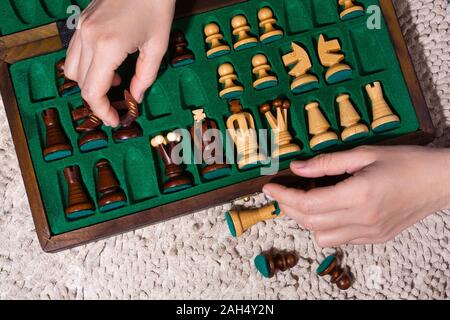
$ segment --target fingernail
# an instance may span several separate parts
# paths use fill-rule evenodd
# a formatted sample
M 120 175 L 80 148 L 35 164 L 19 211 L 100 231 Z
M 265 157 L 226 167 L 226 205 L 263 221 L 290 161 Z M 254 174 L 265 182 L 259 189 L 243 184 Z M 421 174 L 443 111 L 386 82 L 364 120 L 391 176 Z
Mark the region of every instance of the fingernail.
M 265 186 L 263 189 L 263 192 L 268 199 L 272 201 L 274 200 L 271 194 L 267 189 Z
M 144 95 L 145 94 L 141 93 L 138 98 L 137 101 L 140 105 L 143 101 Z
M 291 166 L 295 169 L 301 169 L 306 167 L 307 163 L 304 161 L 295 161 L 291 163 Z

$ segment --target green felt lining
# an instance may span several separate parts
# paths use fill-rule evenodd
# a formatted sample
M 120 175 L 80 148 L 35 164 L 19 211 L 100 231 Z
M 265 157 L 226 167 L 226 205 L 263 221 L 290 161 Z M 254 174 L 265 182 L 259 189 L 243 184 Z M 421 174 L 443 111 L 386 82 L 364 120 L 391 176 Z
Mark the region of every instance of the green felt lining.
M 326 257 L 324 261 L 319 265 L 316 271 L 317 274 L 321 274 L 322 273 L 330 266 L 332 262 L 336 259 L 334 255 L 329 255 L 331 256 Z
M 259 112 L 259 105 L 281 96 L 291 99 L 292 106 L 289 112 L 290 131 L 302 150 L 298 155 L 299 160 L 309 158 L 317 154 L 309 145 L 308 124 L 304 106 L 313 101 L 319 102 L 323 113 L 330 122 L 331 129 L 339 134 L 342 130 L 338 123 L 338 108 L 335 97 L 348 92 L 364 123 L 371 124 L 370 101 L 364 89 L 365 84 L 381 80 L 388 104 L 402 120 L 398 128 L 379 133 L 370 132 L 367 137 L 356 142 L 341 142 L 326 151 L 336 151 L 351 148 L 361 144 L 371 144 L 418 130 L 418 121 L 383 19 L 380 30 L 368 30 L 364 19 L 340 20 L 336 0 L 315 1 L 311 0 L 250 0 L 243 3 L 174 21 L 175 28 L 185 31 L 189 46 L 195 56 L 195 63 L 174 69 L 170 64 L 147 93 L 141 107 L 142 115 L 138 121 L 144 136 L 121 143 L 114 142 L 111 128 L 104 128 L 108 138 L 107 147 L 91 152 L 82 152 L 77 145 L 80 137 L 76 132 L 70 114 L 71 110 L 82 105 L 80 93 L 63 98 L 58 95 L 54 65 L 67 53 L 62 51 L 18 62 L 9 67 L 27 140 L 40 191 L 52 234 L 60 234 L 114 219 L 252 179 L 261 176 L 260 166 L 239 171 L 236 164 L 231 164 L 231 174 L 211 180 L 203 179 L 200 174 L 201 165 L 187 164 L 187 170 L 193 181 L 193 186 L 167 194 L 163 192 L 164 166 L 156 151 L 150 148 L 149 141 L 154 136 L 178 128 L 187 128 L 193 125 L 191 109 L 203 106 L 208 117 L 216 121 L 222 134 L 226 132 L 225 122 L 229 114 L 227 99 L 220 99 L 217 69 L 220 64 L 230 62 L 235 68 L 239 83 L 245 88 L 241 98 L 242 105 L 253 115 L 257 129 L 269 129 L 267 121 Z M 108 159 L 128 199 L 124 207 L 101 214 L 100 209 L 82 219 L 69 220 L 64 213 L 67 202 L 67 188 L 63 173 L 65 167 L 75 165 L 80 167 L 83 182 L 91 199 L 97 200 L 95 163 L 101 159 Z M 267 45 L 259 42 L 255 47 L 239 52 L 233 49 L 229 54 L 212 59 L 207 58 L 203 30 L 206 23 L 217 21 L 225 37 L 224 41 L 232 47 L 233 39 L 230 22 L 233 15 L 242 13 L 247 16 L 252 34 L 259 36 L 257 9 L 269 5 L 278 20 L 277 25 L 285 31 L 285 37 Z M 328 39 L 339 38 L 346 62 L 353 70 L 353 79 L 329 86 L 323 77 L 327 69 L 320 65 L 316 50 L 317 40 L 322 32 Z M 292 81 L 280 57 L 289 52 L 293 41 L 303 46 L 309 52 L 313 66 L 310 72 L 319 78 L 318 88 L 295 95 L 290 88 Z M 72 156 L 47 163 L 42 155 L 45 136 L 45 127 L 42 122 L 41 111 L 57 107 L 63 128 L 74 149 Z M 254 77 L 251 64 L 252 57 L 260 52 L 266 55 L 279 81 L 278 86 L 261 91 L 253 89 Z M 19 23 L 7 0 L 0 2 L 0 14 L 8 17 L 0 22 L 1 32 L 8 33 L 52 21 L 42 9 L 37 9 L 36 17 L 29 13 L 24 15 L 25 20 L 33 19 L 31 24 Z M 134 70 L 126 68 L 120 71 L 125 82 L 131 78 Z M 289 168 L 290 160 L 281 158 L 280 170 Z M 378 0 L 360 0 L 365 7 L 378 4 Z
M 235 237 L 237 236 L 237 233 L 232 219 L 231 216 L 230 212 L 227 212 L 225 216 L 226 218 L 227 224 L 229 228 L 229 230 L 232 236 Z
M 254 263 L 256 268 L 264 277 L 268 278 L 270 275 L 270 271 L 267 259 L 264 255 L 259 255 L 255 258 Z

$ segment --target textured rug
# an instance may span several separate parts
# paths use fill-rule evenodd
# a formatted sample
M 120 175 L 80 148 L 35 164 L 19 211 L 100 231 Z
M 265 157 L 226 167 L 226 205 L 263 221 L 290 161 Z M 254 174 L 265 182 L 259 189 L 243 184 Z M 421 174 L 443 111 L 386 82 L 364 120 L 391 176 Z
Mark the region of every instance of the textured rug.
M 345 263 L 350 267 L 356 279 L 354 286 L 346 292 L 341 292 L 327 281 L 316 276 L 315 270 L 320 260 L 333 250 L 323 250 L 315 246 L 310 233 L 299 229 L 293 221 L 283 219 L 262 224 L 237 240 L 229 237 L 223 213 L 232 205 L 227 205 L 67 251 L 52 255 L 42 253 L 38 244 L 15 153 L 3 108 L 0 108 L 0 299 L 36 298 L 51 299 L 109 299 L 152 298 L 234 299 L 255 298 L 275 299 L 390 298 L 448 298 L 450 294 L 450 222 L 449 211 L 437 213 L 407 230 L 394 240 L 384 245 L 348 246 L 341 247 Z M 395 4 L 417 72 L 438 131 L 435 146 L 450 146 L 450 45 L 449 40 L 450 6 L 447 0 L 396 0 Z M 270 280 L 263 280 L 253 267 L 253 258 L 263 250 L 272 248 L 295 250 L 302 258 L 296 267 Z M 240 201 L 244 205 L 260 205 L 266 200 L 259 194 L 246 202 Z

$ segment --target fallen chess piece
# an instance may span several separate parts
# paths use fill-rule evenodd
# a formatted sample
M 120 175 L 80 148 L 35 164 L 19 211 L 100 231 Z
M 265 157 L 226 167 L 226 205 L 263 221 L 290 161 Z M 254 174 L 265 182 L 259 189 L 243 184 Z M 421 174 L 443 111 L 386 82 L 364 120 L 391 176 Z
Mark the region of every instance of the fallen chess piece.
M 277 202 L 272 203 L 260 208 L 247 210 L 232 210 L 226 213 L 225 217 L 231 234 L 234 237 L 239 237 L 250 228 L 256 224 L 260 222 L 277 218 L 283 216 Z
M 343 290 L 347 290 L 352 284 L 352 278 L 348 272 L 347 268 L 343 268 L 339 265 L 337 257 L 334 255 L 330 255 L 320 264 L 316 271 L 318 275 L 322 277 L 327 275 L 331 276 L 330 282 L 336 285 L 339 289 Z
M 255 258 L 254 263 L 256 268 L 263 276 L 267 278 L 271 278 L 275 276 L 277 270 L 284 272 L 292 268 L 296 265 L 298 261 L 297 256 L 293 253 L 284 253 L 286 252 L 275 253 L 271 252 L 271 253 L 260 254 Z

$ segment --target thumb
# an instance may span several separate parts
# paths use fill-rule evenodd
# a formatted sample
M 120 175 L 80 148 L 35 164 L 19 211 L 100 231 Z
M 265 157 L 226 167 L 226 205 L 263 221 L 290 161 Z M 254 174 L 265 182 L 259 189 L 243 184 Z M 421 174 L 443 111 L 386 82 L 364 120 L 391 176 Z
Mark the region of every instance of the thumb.
M 160 68 L 161 62 L 164 55 L 164 51 L 156 48 L 152 48 L 148 46 L 140 51 L 139 57 L 136 64 L 136 70 L 134 75 L 131 81 L 130 87 L 130 91 L 133 96 L 138 102 L 138 103 L 142 103 L 144 96 L 146 90 L 153 84 L 157 77 L 158 72 Z
M 335 153 L 326 154 L 322 154 L 314 158 L 307 161 L 295 161 L 291 163 L 291 168 L 292 172 L 299 176 L 307 178 L 316 178 L 326 176 L 334 176 L 344 174 L 352 174 L 368 166 L 376 161 L 376 154 L 373 148 L 367 147 L 362 147 L 353 150 Z

